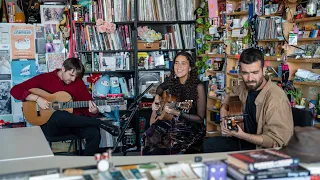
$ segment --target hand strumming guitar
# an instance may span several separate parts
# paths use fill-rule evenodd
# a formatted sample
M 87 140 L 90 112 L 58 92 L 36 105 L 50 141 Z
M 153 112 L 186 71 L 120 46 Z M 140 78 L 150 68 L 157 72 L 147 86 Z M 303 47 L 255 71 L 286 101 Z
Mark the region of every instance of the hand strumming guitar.
M 37 104 L 39 105 L 41 109 L 48 109 L 49 107 L 50 102 L 43 98 L 39 96 L 38 96 L 36 100 Z
M 164 109 L 164 111 L 170 114 L 177 116 L 179 116 L 181 112 L 175 109 L 168 106 L 165 106 Z

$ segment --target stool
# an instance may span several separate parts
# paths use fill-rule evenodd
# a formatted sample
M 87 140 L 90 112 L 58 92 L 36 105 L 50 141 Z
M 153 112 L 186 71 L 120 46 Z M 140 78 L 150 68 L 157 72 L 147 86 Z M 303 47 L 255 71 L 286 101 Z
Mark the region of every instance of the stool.
M 79 150 L 77 154 L 78 155 L 82 155 L 83 153 L 82 146 L 81 141 L 82 143 L 82 139 L 79 137 L 73 134 L 65 134 L 67 135 L 56 136 L 50 137 L 52 136 L 46 136 L 46 138 L 51 148 L 52 146 L 52 142 L 56 142 L 65 141 L 71 140 L 72 142 L 72 143 L 70 143 L 68 150 L 68 156 L 70 153 L 70 151 L 73 143 L 74 142 L 75 146 L 75 151 L 77 151 L 78 147 L 79 144 Z

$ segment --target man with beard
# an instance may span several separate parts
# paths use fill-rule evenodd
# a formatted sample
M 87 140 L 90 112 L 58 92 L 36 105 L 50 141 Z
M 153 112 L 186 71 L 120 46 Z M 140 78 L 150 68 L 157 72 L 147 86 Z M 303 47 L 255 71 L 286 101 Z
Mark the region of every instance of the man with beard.
M 240 85 L 232 88 L 232 93 L 227 94 L 220 109 L 221 125 L 221 129 L 225 136 L 219 136 L 210 138 L 205 141 L 203 147 L 205 153 L 214 152 L 220 152 L 246 150 L 261 148 L 269 148 L 280 147 L 286 145 L 293 133 L 293 120 L 292 113 L 289 101 L 284 91 L 279 87 L 264 77 L 264 57 L 261 51 L 253 48 L 250 48 L 243 51 L 240 57 L 240 71 L 243 81 Z M 227 118 L 229 108 L 230 98 L 233 96 L 238 96 L 245 108 L 243 114 L 245 114 L 244 119 L 244 129 L 237 125 L 237 130 L 227 130 L 225 121 Z

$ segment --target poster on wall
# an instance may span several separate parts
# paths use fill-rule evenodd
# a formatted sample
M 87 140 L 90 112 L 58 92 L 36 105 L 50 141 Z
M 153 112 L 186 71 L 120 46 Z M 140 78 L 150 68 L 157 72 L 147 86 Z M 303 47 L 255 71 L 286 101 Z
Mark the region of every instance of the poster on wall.
M 35 76 L 36 74 L 36 64 L 34 59 L 32 60 L 25 60 L 13 61 L 11 62 L 12 70 L 12 84 L 13 86 L 17 84 L 19 84 Z M 15 102 L 21 102 L 19 101 L 15 99 Z
M 40 6 L 40 10 L 41 20 L 42 24 L 60 24 L 60 21 L 64 19 L 63 15 L 65 8 L 65 6 L 63 5 L 42 5 Z
M 0 26 L 0 44 L 10 44 L 10 25 L 6 23 L 1 23 Z
M 12 26 L 11 29 L 11 41 L 12 55 L 12 59 L 34 59 L 35 57 L 35 43 L 34 26 Z
M 46 53 L 46 58 L 48 67 L 48 71 L 50 72 L 56 70 L 54 69 L 59 69 L 61 68 L 63 63 L 65 59 L 65 54 L 63 53 Z
M 36 63 L 37 67 L 37 72 L 36 70 L 37 75 L 40 74 L 48 72 L 48 68 L 46 60 L 46 55 L 44 54 L 37 54 L 37 59 Z
M 11 80 L 11 69 L 10 56 L 9 45 L 0 45 L 0 80 Z
M 10 92 L 11 86 L 11 82 L 9 81 L 0 81 L 0 115 L 7 115 L 12 114 L 11 97 Z

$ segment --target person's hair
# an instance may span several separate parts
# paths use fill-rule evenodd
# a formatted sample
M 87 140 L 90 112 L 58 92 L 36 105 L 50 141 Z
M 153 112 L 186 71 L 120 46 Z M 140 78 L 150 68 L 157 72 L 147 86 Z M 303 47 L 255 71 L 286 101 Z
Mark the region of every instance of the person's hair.
M 177 101 L 192 100 L 193 100 L 195 104 L 197 102 L 198 94 L 194 92 L 197 92 L 197 86 L 201 81 L 198 79 L 197 70 L 195 66 L 195 62 L 194 58 L 187 52 L 183 51 L 178 53 L 177 53 L 173 61 L 173 67 L 172 67 L 170 75 L 168 79 L 169 80 L 169 84 L 168 85 L 170 94 L 171 94 L 177 97 Z M 191 70 L 189 73 L 189 76 L 186 81 L 185 84 L 181 84 L 178 78 L 175 77 L 174 66 L 176 59 L 178 56 L 182 56 L 186 57 L 189 62 Z
M 65 71 L 74 70 L 76 74 L 77 77 L 82 78 L 84 74 L 84 67 L 81 61 L 77 58 L 72 57 L 74 58 L 69 58 L 64 61 L 63 66 L 65 69 Z
M 246 49 L 241 53 L 239 62 L 242 63 L 247 64 L 251 64 L 255 62 L 260 61 L 261 63 L 261 67 L 264 67 L 264 56 L 262 52 L 258 49 L 254 48 L 250 48 Z

